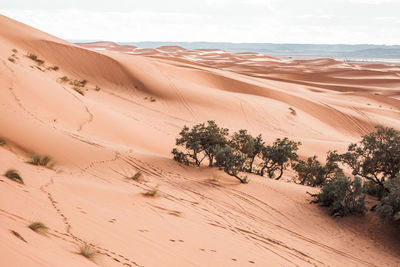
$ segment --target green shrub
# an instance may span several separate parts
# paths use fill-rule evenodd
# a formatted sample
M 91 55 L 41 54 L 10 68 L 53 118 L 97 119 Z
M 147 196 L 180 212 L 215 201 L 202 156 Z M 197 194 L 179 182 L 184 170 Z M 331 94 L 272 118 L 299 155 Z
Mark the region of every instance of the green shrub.
M 382 220 L 391 220 L 396 221 L 400 220 L 400 177 L 396 177 L 385 182 L 385 187 L 388 191 L 382 198 L 380 204 L 376 206 L 376 211 L 380 216 Z
M 213 166 L 215 155 L 215 148 L 225 146 L 227 142 L 228 129 L 219 127 L 214 121 L 208 121 L 206 125 L 203 123 L 193 126 L 191 130 L 189 127 L 185 126 L 180 133 L 180 138 L 176 138 L 176 144 L 178 148 L 174 148 L 171 153 L 174 155 L 174 159 L 186 164 L 187 163 L 192 163 L 199 166 L 205 158 L 208 158 L 209 166 Z M 183 149 L 183 151 L 177 149 Z
M 365 193 L 364 195 L 362 180 L 357 176 L 353 181 L 342 174 L 340 172 L 336 177 L 327 182 L 321 189 L 320 193 L 312 195 L 315 199 L 311 202 L 316 203 L 321 203 L 325 206 L 329 207 L 329 212 L 331 216 L 344 216 L 352 214 L 357 215 L 362 215 L 366 212 L 365 201 Z
M 278 138 L 274 143 L 263 148 L 262 154 L 262 158 L 263 162 L 261 165 L 260 175 L 264 176 L 265 169 L 269 177 L 274 178 L 277 171 L 279 172 L 278 176 L 274 179 L 279 180 L 283 174 L 283 170 L 287 168 L 292 162 L 298 159 L 297 151 L 301 143 L 292 141 L 287 138 L 281 139 Z
M 353 170 L 353 175 L 357 175 L 375 183 L 384 188 L 384 182 L 400 175 L 400 133 L 394 129 L 381 126 L 376 126 L 376 131 L 363 136 L 360 142 L 351 144 L 348 148 L 348 152 L 339 156 L 341 161 Z
M 3 175 L 6 177 L 14 181 L 19 183 L 24 184 L 24 182 L 19 173 L 14 169 L 10 169 Z
M 229 175 L 234 177 L 240 181 L 242 183 L 246 183 L 248 182 L 247 178 L 242 178 L 238 176 L 239 172 L 242 170 L 246 160 L 246 157 L 241 154 L 241 153 L 229 146 L 225 146 L 221 147 L 217 147 L 216 152 L 216 166 L 222 167 L 225 172 Z
M 262 139 L 261 135 L 254 137 L 248 134 L 247 130 L 242 129 L 238 131 L 240 132 L 235 132 L 232 136 L 231 140 L 229 141 L 229 145 L 233 148 L 241 153 L 246 159 L 245 165 L 241 171 L 246 171 L 252 174 L 253 170 L 253 166 L 255 159 L 262 151 L 264 147 L 264 143 Z
M 317 156 L 309 157 L 307 161 L 299 160 L 295 163 L 292 164 L 292 168 L 297 172 L 298 182 L 303 185 L 308 185 L 314 187 L 323 185 L 331 179 L 336 176 L 340 173 L 343 174 L 343 171 L 339 167 L 336 161 L 337 160 L 335 156 L 334 152 L 329 152 L 327 158 L 326 165 L 323 166 L 317 159 Z

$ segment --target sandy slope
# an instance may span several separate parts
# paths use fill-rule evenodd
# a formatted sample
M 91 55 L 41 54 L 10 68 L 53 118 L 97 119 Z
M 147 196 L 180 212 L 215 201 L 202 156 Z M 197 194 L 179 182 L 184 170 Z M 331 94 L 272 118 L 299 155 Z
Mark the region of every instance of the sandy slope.
M 379 123 L 399 129 L 400 109 L 400 67 L 385 65 L 362 65 L 343 63 L 327 59 L 308 61 L 284 61 L 251 53 L 230 54 L 219 50 L 202 50 L 190 51 L 176 47 L 163 47 L 155 50 L 121 46 L 106 42 L 86 44 L 86 48 L 66 42 L 4 17 L 0 17 L 0 135 L 9 145 L 0 148 L 0 173 L 12 168 L 19 169 L 26 185 L 19 185 L 4 177 L 0 177 L 0 241 L 1 266 L 157 266 L 395 266 L 400 264 L 399 247 L 392 231 L 384 229 L 372 213 L 362 218 L 335 219 L 328 216 L 325 209 L 309 203 L 306 192 L 314 189 L 290 183 L 252 176 L 250 185 L 241 185 L 216 169 L 184 167 L 172 162 L 169 152 L 181 127 L 212 119 L 232 130 L 247 128 L 254 134 L 262 133 L 267 141 L 286 136 L 302 142 L 301 156 L 316 155 L 322 156 L 330 149 L 343 149 Z M 26 163 L 31 152 L 54 157 L 56 170 L 33 166 Z M 77 254 L 77 246 L 83 240 L 94 243 L 100 254 L 93 263 Z M 71 85 L 59 81 L 61 76 L 88 81 L 84 97 L 73 90 Z M 33 221 L 41 221 L 50 227 L 49 236 L 38 235 L 26 226 Z M 145 182 L 139 183 L 125 179 L 140 170 L 145 174 Z M 146 198 L 141 193 L 157 186 L 161 192 L 158 198 Z M 40 67 L 24 55 L 33 53 L 46 62 Z M 12 49 L 17 49 L 15 64 L 7 59 L 13 54 Z M 9 230 L 17 231 L 25 241 L 15 237 Z M 60 66 L 58 71 L 46 69 L 52 66 Z M 296 116 L 290 113 L 289 107 L 296 109 Z M 289 171 L 286 180 L 294 176 Z

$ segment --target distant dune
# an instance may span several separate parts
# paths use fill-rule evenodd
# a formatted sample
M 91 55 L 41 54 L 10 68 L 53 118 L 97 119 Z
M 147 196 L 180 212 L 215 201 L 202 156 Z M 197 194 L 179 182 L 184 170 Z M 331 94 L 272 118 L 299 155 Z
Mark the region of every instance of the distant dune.
M 261 133 L 268 143 L 284 136 L 302 142 L 300 152 L 301 158 L 316 154 L 322 159 L 328 150 L 337 149 L 341 151 L 379 123 L 400 130 L 400 65 L 346 63 L 327 58 L 311 60 L 285 60 L 254 53 L 233 53 L 218 49 L 189 50 L 176 46 L 147 49 L 107 42 L 72 44 L 0 15 L 0 137 L 8 143 L 0 148 L 0 174 L 11 168 L 17 169 L 24 180 L 24 186 L 0 176 L 0 250 L 1 266 L 182 266 L 399 266 L 400 261 L 397 237 L 390 227 L 383 227 L 373 212 L 364 217 L 334 218 L 328 216 L 325 208 L 309 204 L 310 199 L 306 192 L 315 192 L 316 189 L 288 182 L 295 176 L 290 170 L 281 182 L 249 174 L 250 184 L 242 185 L 218 169 L 181 166 L 172 160 L 170 152 L 181 127 L 211 120 L 232 130 L 247 129 L 254 135 Z M 26 164 L 31 154 L 52 156 L 54 169 Z M 84 242 L 92 243 L 97 253 L 93 262 L 78 254 L 78 246 Z M 26 226 L 35 221 L 43 222 L 49 229 L 47 236 L 37 234 Z M 159 198 L 143 197 L 143 191 L 158 188 Z M 137 183 L 129 178 L 140 170 L 145 180 Z

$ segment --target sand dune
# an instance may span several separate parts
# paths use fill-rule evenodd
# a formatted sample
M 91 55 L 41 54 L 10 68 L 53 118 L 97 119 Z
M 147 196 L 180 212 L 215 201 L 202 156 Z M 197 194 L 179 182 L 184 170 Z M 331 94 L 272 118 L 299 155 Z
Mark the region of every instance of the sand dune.
M 301 156 L 319 155 L 322 159 L 329 149 L 341 150 L 380 123 L 400 130 L 400 67 L 392 65 L 366 65 L 340 62 L 329 59 L 288 61 L 252 53 L 230 53 L 220 50 L 188 50 L 178 47 L 163 47 L 156 49 L 143 49 L 107 42 L 73 45 L 0 15 L 0 107 L 0 137 L 8 143 L 0 149 L 0 173 L 12 168 L 19 170 L 26 184 L 22 186 L 2 176 L 0 182 L 0 255 L 1 266 L 170 266 L 398 266 L 400 262 L 398 241 L 390 228 L 384 228 L 372 212 L 364 218 L 330 218 L 324 208 L 309 204 L 307 192 L 315 189 L 287 182 L 295 176 L 289 171 L 283 182 L 252 176 L 249 185 L 241 185 L 217 169 L 184 167 L 171 160 L 170 152 L 181 127 L 212 119 L 233 131 L 246 128 L 253 134 L 261 133 L 268 142 L 286 136 L 302 142 Z M 55 163 L 55 170 L 34 166 L 26 163 L 32 153 L 51 156 Z M 93 243 L 99 253 L 94 263 L 77 254 L 77 247 L 83 241 Z M 38 235 L 27 227 L 32 221 L 41 221 L 50 228 L 47 236 Z M 80 95 L 68 82 L 60 80 L 64 75 L 71 80 L 88 80 Z M 157 198 L 143 197 L 142 192 L 158 186 L 160 194 Z M 138 171 L 144 173 L 145 181 L 140 183 L 127 179 Z M 45 62 L 41 65 L 27 57 L 30 52 Z M 18 232 L 23 239 L 16 237 L 11 231 Z M 296 115 L 291 114 L 290 108 L 295 109 Z

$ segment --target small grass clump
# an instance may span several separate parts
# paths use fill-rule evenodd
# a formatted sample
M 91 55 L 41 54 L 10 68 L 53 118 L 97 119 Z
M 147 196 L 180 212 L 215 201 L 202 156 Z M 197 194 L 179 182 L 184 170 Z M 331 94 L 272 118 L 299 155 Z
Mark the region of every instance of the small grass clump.
M 14 53 L 18 53 L 18 50 L 14 48 L 15 49 L 10 50 Z
M 0 138 L 0 146 L 2 146 L 6 145 L 6 141 L 4 139 Z
M 46 235 L 48 231 L 48 227 L 43 224 L 44 223 L 38 222 L 34 222 L 32 223 L 28 226 L 28 227 L 35 232 L 41 234 Z
M 8 60 L 13 63 L 17 63 L 16 62 L 15 58 L 11 57 L 9 57 Z
M 143 193 L 144 196 L 149 197 L 154 197 L 159 196 L 159 193 L 158 186 L 154 187 L 156 188 L 150 189 L 148 190 Z
M 73 86 L 75 87 L 71 88 L 83 96 L 85 95 L 85 92 L 79 87 Z
M 35 154 L 31 156 L 31 160 L 27 162 L 33 165 L 42 166 L 49 168 L 52 168 L 53 166 L 51 157 L 47 156 L 44 156 L 42 157 L 38 155 Z
M 71 80 L 66 76 L 62 76 L 64 77 L 59 78 L 60 82 L 63 83 L 69 82 Z
M 297 115 L 296 110 L 291 107 L 289 107 L 289 109 L 291 112 L 290 113 L 294 116 L 296 116 Z
M 3 175 L 6 177 L 12 180 L 21 184 L 24 184 L 24 182 L 19 173 L 14 169 L 10 169 Z
M 95 91 L 100 91 L 102 89 L 97 85 L 96 84 Z
M 154 97 L 150 97 L 150 102 L 156 102 L 156 99 Z
M 30 53 L 28 53 L 27 57 L 34 61 L 39 65 L 42 65 L 46 62 L 43 60 L 38 58 L 37 55 Z
M 92 245 L 85 242 L 84 242 L 79 246 L 78 250 L 78 254 L 79 254 L 90 260 L 94 260 L 94 259 L 98 253 L 97 251 Z
M 76 87 L 85 87 L 88 82 L 87 80 L 73 80 L 72 82 L 71 80 L 69 84 Z
M 59 67 L 58 66 L 54 66 L 50 68 L 53 70 L 56 71 L 60 70 L 59 69 Z
M 139 170 L 136 174 L 129 178 L 135 181 L 139 182 L 144 180 L 144 176 L 143 175 Z

